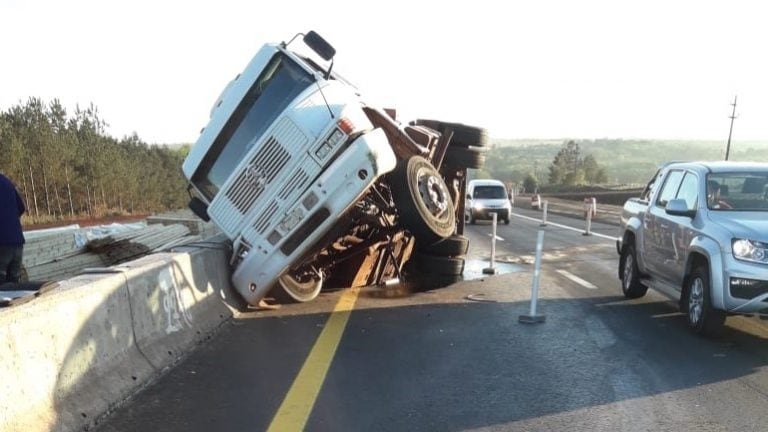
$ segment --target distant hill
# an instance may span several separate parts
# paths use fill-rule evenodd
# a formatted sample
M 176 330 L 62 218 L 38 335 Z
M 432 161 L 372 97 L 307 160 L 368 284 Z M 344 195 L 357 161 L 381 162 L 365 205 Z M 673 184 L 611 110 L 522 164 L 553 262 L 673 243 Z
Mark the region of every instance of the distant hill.
M 608 175 L 609 182 L 617 184 L 645 184 L 661 163 L 671 160 L 720 160 L 724 158 L 725 150 L 725 142 L 721 141 L 645 140 L 598 139 L 596 140 L 574 140 L 579 144 L 582 156 L 592 154 L 600 165 L 605 167 Z M 493 139 L 484 170 L 472 174 L 477 177 L 490 177 L 510 182 L 521 182 L 529 172 L 534 174 L 542 185 L 547 183 L 549 174 L 548 167 L 566 140 L 562 139 L 537 140 L 533 139 Z M 730 160 L 741 161 L 759 161 L 768 162 L 768 141 L 735 141 L 731 143 Z

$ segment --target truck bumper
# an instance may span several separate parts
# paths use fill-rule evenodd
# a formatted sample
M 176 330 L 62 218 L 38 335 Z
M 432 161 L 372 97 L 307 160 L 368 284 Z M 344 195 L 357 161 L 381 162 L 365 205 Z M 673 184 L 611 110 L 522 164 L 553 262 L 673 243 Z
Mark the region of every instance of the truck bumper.
M 273 245 L 265 240 L 257 245 L 251 245 L 251 249 L 240 260 L 232 275 L 233 286 L 249 304 L 256 305 L 275 285 L 277 279 L 302 257 L 328 232 L 338 223 L 339 219 L 373 184 L 382 175 L 393 170 L 396 164 L 396 157 L 382 129 L 376 129 L 357 138 L 324 172 L 300 198 L 293 209 L 303 214 L 302 219 L 296 223 L 293 229 Z M 296 232 L 306 233 L 297 246 L 291 248 L 289 254 L 285 254 L 281 249 L 292 236 Z M 317 200 L 309 210 L 304 204 L 313 194 Z M 325 215 L 321 221 L 315 216 L 319 214 Z

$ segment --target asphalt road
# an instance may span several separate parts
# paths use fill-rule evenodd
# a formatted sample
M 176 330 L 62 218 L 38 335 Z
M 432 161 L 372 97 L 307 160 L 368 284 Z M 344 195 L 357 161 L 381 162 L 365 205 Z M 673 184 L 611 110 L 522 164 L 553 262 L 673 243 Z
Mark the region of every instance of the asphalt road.
M 510 224 L 498 226 L 496 248 L 498 276 L 486 277 L 476 270 L 489 266 L 491 227 L 487 222 L 466 227 L 472 241 L 465 280 L 447 288 L 414 294 L 382 295 L 380 290 L 361 290 L 350 314 L 337 308 L 351 292 L 324 293 L 315 302 L 246 314 L 223 327 L 218 335 L 114 413 L 97 429 L 104 431 L 210 431 L 296 430 L 329 431 L 412 431 L 506 430 L 517 431 L 765 431 L 764 416 L 768 406 L 768 331 L 761 320 L 732 317 L 722 338 L 711 340 L 692 335 L 672 302 L 654 293 L 630 302 L 620 295 L 615 247 L 611 237 L 617 234 L 616 226 L 595 224 L 592 236 L 583 236 L 583 221 L 550 215 L 545 232 L 538 314 L 546 316 L 545 324 L 520 324 L 517 317 L 530 312 L 530 294 L 539 212 L 518 209 Z M 576 226 L 572 231 L 554 224 Z

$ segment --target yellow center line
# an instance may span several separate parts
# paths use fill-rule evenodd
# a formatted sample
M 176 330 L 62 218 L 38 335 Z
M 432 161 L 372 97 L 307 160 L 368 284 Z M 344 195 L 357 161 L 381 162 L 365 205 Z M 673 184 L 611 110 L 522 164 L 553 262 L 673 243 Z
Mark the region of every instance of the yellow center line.
M 272 420 L 268 429 L 269 432 L 298 431 L 303 430 L 322 386 L 359 293 L 359 288 L 351 288 L 343 293 L 330 316 L 277 412 Z

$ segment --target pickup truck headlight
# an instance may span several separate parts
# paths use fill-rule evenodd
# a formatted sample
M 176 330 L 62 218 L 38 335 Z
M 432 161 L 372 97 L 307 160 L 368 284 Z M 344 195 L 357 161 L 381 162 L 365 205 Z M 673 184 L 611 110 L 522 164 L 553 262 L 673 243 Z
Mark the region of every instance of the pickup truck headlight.
M 768 263 L 768 244 L 747 239 L 734 239 L 732 242 L 732 251 L 735 258 L 740 260 L 761 263 Z

